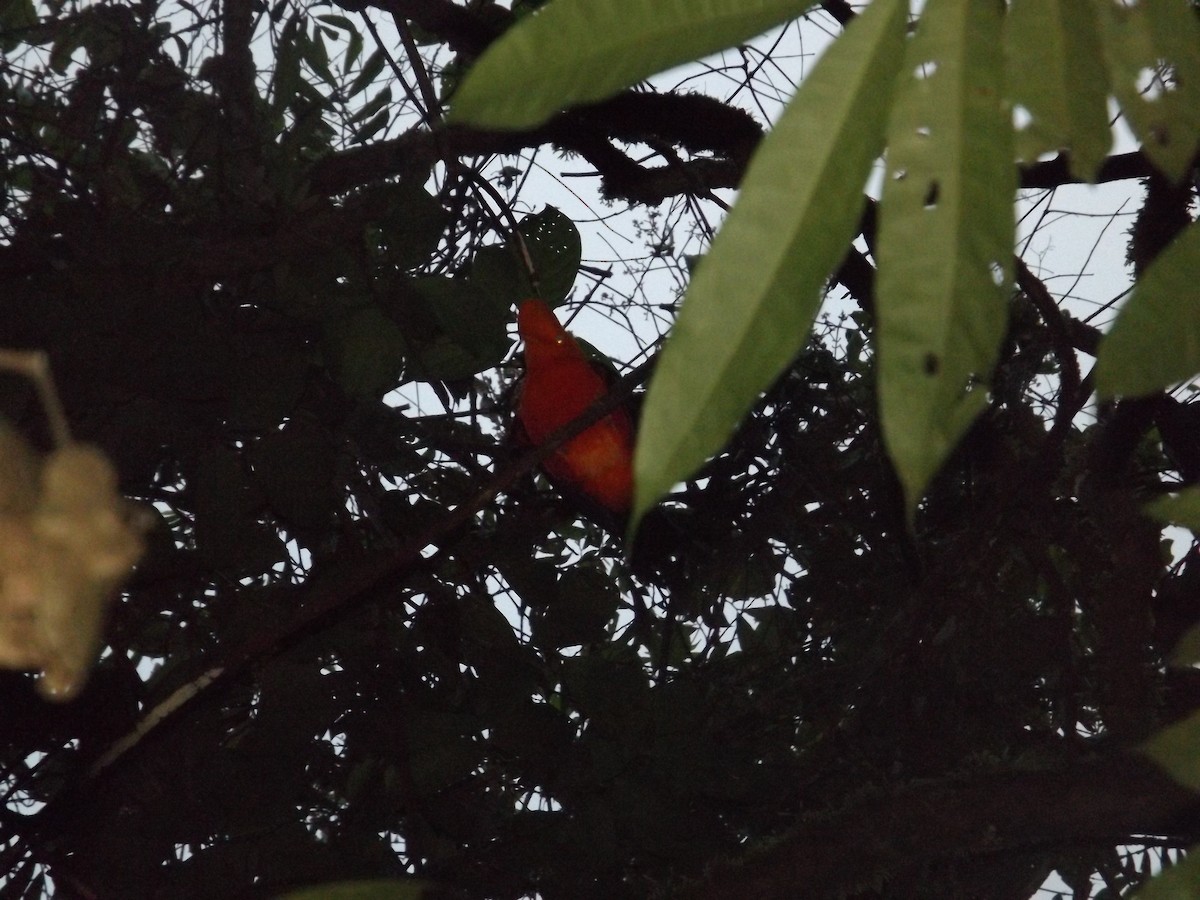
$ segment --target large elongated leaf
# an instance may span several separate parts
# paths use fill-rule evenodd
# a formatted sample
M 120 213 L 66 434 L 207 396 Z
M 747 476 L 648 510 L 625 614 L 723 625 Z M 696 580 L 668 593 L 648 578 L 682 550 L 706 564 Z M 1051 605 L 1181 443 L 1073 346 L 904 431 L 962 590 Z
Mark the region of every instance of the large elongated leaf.
M 1186 858 L 1177 862 L 1157 875 L 1132 895 L 1137 900 L 1191 900 L 1200 894 L 1200 847 L 1193 847 L 1188 850 Z
M 1174 495 L 1160 497 L 1145 505 L 1144 510 L 1148 516 L 1160 522 L 1177 525 L 1188 528 L 1200 534 L 1200 486 L 1191 486 Z
M 1106 338 L 1102 341 L 1095 374 L 1097 389 L 1102 395 L 1139 395 L 1149 393 L 1200 373 L 1200 306 L 1197 302 L 1196 281 L 1200 266 L 1200 225 L 1192 224 L 1157 257 L 1141 278 Z
M 1190 668 L 1200 665 L 1200 626 L 1193 625 L 1177 641 L 1168 659 L 1168 665 L 1173 668 Z
M 660 0 L 651 4 L 642 0 L 555 0 L 511 28 L 479 58 L 453 98 L 449 120 L 469 123 L 479 127 L 518 129 L 535 127 L 565 107 L 599 101 L 644 78 L 668 68 L 738 43 L 800 14 L 816 4 L 802 0 Z
M 986 392 L 979 382 L 989 376 L 1005 326 L 1013 242 L 1015 173 L 1010 117 L 1002 102 L 1001 5 L 989 0 L 930 0 L 908 53 L 888 132 L 889 162 L 881 206 L 878 297 L 881 413 L 885 442 L 905 489 L 910 514 L 930 479 L 986 402 Z
M 1103 60 L 1093 0 L 1015 0 L 1006 19 L 1005 40 L 1009 98 L 1028 112 L 1032 120 L 1018 134 L 1018 154 L 1025 162 L 1036 162 L 1041 153 L 1069 149 L 1072 171 L 1081 178 L 1092 179 L 1110 149 L 1112 138 L 1107 109 L 1108 75 Z
M 803 345 L 821 299 L 824 282 L 847 249 L 863 204 L 862 191 L 872 163 L 880 152 L 892 78 L 903 56 L 905 4 L 896 0 L 877 0 L 829 47 L 757 153 L 745 177 L 738 202 L 698 270 L 651 385 L 643 413 L 636 460 L 636 510 L 644 511 L 655 499 L 693 471 L 724 443 L 742 416 Z
M 1102 40 L 1114 91 L 1126 118 L 1151 160 L 1176 181 L 1185 174 L 1200 144 L 1200 22 L 1188 0 L 1158 0 L 1119 4 L 1105 0 L 1099 3 Z
M 1162 728 L 1140 746 L 1139 750 L 1155 762 L 1179 783 L 1195 791 L 1200 791 L 1200 755 L 1196 751 L 1200 744 L 1200 713 L 1193 713 L 1184 719 Z

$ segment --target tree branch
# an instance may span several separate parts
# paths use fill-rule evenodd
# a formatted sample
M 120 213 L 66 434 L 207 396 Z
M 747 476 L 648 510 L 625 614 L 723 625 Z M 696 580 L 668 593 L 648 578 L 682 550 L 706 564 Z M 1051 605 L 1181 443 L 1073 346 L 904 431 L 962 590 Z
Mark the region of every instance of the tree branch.
M 1060 308 L 1042 281 L 1034 274 L 1020 257 L 1014 257 L 1017 284 L 1033 304 L 1047 327 L 1055 354 L 1059 363 L 1060 379 L 1059 404 L 1055 414 L 1054 427 L 1059 430 L 1066 428 L 1087 399 L 1087 393 L 1080 391 L 1081 377 L 1071 333 L 1066 323 L 1070 316 Z M 1091 345 L 1094 349 L 1099 337 L 1097 329 L 1096 341 Z
M 1069 159 L 1064 153 L 1051 160 L 1022 167 L 1020 177 L 1021 188 L 1039 188 L 1050 189 L 1068 184 L 1083 183 L 1081 179 L 1071 173 L 1069 167 Z M 1148 177 L 1153 170 L 1152 163 L 1139 151 L 1107 157 L 1094 179 L 1096 184 L 1128 179 Z
M 439 160 L 496 154 L 512 154 L 548 143 L 579 154 L 595 167 L 611 196 L 649 204 L 693 189 L 698 182 L 709 189 L 736 186 L 763 133 L 760 125 L 746 112 L 700 94 L 664 95 L 627 92 L 607 101 L 561 114 L 542 126 L 526 132 L 494 132 L 455 127 L 433 131 L 415 129 L 395 139 L 339 152 L 315 163 L 310 173 L 310 185 L 315 193 L 332 195 L 409 171 L 423 170 Z M 610 139 L 631 142 L 643 141 L 650 136 L 693 153 L 715 153 L 724 158 L 691 160 L 678 166 L 644 168 L 611 145 Z
M 857 15 L 853 9 L 846 0 L 824 0 L 820 4 L 823 10 L 837 21 L 844 27 L 850 23 Z

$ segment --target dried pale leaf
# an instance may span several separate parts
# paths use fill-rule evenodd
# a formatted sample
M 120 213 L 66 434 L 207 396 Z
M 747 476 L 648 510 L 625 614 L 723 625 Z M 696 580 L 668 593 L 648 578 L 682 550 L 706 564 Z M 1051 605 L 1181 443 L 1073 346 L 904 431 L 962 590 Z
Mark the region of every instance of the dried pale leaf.
M 49 656 L 40 688 L 49 696 L 68 697 L 80 689 L 100 644 L 106 610 L 115 592 L 143 551 L 142 535 L 128 522 L 124 499 L 118 494 L 116 473 L 99 449 L 72 443 L 52 453 L 46 460 L 42 480 L 42 497 L 32 520 L 47 562 L 52 564 L 43 573 L 43 591 L 40 615 L 42 642 Z
M 38 547 L 30 526 L 29 514 L 37 503 L 40 459 L 21 435 L 5 423 L 0 422 L 0 666 L 12 669 L 28 669 L 41 668 L 45 655 L 38 636 L 38 608 L 41 591 L 41 579 L 37 561 Z
M 35 453 L 20 434 L 5 423 L 0 421 L 0 513 L 26 513 L 33 509 L 37 497 L 38 471 L 38 461 Z
M 102 621 L 109 593 L 101 593 L 100 583 L 83 572 L 80 560 L 71 552 L 40 539 L 30 517 L 4 517 L 0 524 L 0 665 L 16 669 L 40 669 L 44 673 L 38 687 L 45 696 L 63 700 L 73 695 L 83 684 L 98 647 Z
M 45 457 L 36 502 L 28 514 L 0 514 L 0 667 L 42 670 L 39 688 L 48 699 L 68 699 L 82 688 L 99 647 L 108 604 L 144 549 L 140 532 L 129 520 L 126 503 L 117 492 L 116 475 L 107 459 L 95 448 L 71 443 Z
M 98 449 L 83 444 L 70 444 L 48 455 L 42 477 L 42 493 L 36 513 L 37 531 L 48 540 L 58 543 L 80 559 L 90 577 L 112 582 L 114 588 L 141 555 L 143 547 L 141 535 L 129 522 L 126 502 L 117 492 L 117 476 L 110 463 Z
M 37 633 L 38 618 L 37 613 L 41 591 L 41 580 L 36 561 L 37 547 L 26 517 L 3 515 L 0 519 L 0 667 L 15 669 L 41 668 L 44 655 Z
M 41 545 L 42 592 L 36 627 L 38 643 L 44 654 L 42 676 L 38 684 L 40 692 L 49 699 L 65 700 L 75 695 L 85 683 L 100 647 L 106 614 L 116 586 L 116 579 L 98 579 L 88 571 L 88 562 L 66 547 L 47 542 Z

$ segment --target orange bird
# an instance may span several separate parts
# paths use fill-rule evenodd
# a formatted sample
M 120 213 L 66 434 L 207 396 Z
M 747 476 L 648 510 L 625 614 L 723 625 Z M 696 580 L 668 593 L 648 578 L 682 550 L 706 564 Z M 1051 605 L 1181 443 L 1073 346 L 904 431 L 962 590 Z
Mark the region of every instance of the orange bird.
M 518 330 L 524 342 L 525 373 L 517 406 L 517 417 L 531 442 L 539 445 L 552 433 L 581 415 L 609 391 L 609 384 L 543 301 L 531 298 L 521 303 L 518 312 Z M 542 465 L 548 475 L 569 490 L 578 491 L 610 511 L 622 516 L 628 513 L 632 499 L 633 424 L 625 409 L 618 409 L 561 445 Z

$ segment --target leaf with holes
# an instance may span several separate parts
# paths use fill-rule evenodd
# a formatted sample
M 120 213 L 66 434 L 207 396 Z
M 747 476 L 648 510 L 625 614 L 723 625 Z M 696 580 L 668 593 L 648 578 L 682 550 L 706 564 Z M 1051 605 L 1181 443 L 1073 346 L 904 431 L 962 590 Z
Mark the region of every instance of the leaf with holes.
M 538 279 L 536 292 L 530 279 L 527 266 L 518 249 L 512 242 L 484 247 L 478 251 L 472 263 L 471 280 L 474 285 L 505 305 L 512 306 L 531 296 L 540 296 L 554 307 L 566 297 L 573 285 L 582 257 L 581 239 L 575 224 L 557 208 L 547 205 L 541 212 L 525 216 L 518 225 Z
M 986 403 L 986 385 L 1005 329 L 1013 243 L 1015 174 L 1010 117 L 1000 94 L 1004 76 L 1000 34 L 1003 7 L 989 0 L 931 0 L 910 45 L 888 132 L 889 159 L 880 213 L 878 304 L 881 414 L 885 443 L 903 484 L 910 517 L 928 482 Z
M 1158 0 L 1133 4 L 1099 3 L 1101 36 L 1114 93 L 1129 124 L 1152 161 L 1175 181 L 1186 173 L 1200 145 L 1200 22 L 1187 0 Z
M 1032 119 L 1017 132 L 1018 158 L 1033 164 L 1042 153 L 1069 150 L 1072 171 L 1081 178 L 1093 179 L 1112 143 L 1107 104 L 1108 80 L 1102 57 L 1095 9 L 1091 0 L 1015 0 L 1005 22 L 1005 46 L 1009 97 L 1014 105 L 1026 109 Z

